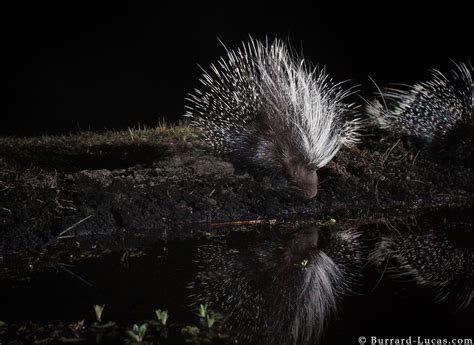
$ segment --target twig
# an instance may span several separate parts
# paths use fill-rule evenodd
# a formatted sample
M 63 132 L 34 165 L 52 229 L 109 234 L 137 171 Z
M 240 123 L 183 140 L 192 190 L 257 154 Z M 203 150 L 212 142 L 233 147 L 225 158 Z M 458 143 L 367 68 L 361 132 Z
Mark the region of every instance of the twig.
M 69 265 L 67 265 L 62 263 L 58 263 L 58 267 L 65 271 L 66 272 L 70 274 L 76 278 L 90 287 L 93 287 L 93 284 L 89 282 L 83 278 L 81 277 L 77 274 L 73 272 L 67 268 L 65 267 L 68 266 L 72 267 Z
M 59 239 L 71 238 L 75 236 L 63 236 L 64 234 L 73 229 L 88 219 L 94 216 L 92 215 L 90 215 L 82 219 L 70 226 L 59 234 L 54 238 L 53 238 L 41 246 L 44 248 L 55 242 Z
M 233 221 L 216 223 L 212 223 L 208 225 L 211 227 L 232 226 L 250 225 L 263 224 L 274 224 L 278 221 L 275 219 L 266 220 L 264 219 L 256 219 L 258 220 L 253 220 Z
M 69 227 L 60 233 L 57 237 L 58 238 L 59 238 L 63 235 L 69 231 L 73 229 L 88 219 L 94 216 L 92 215 L 90 215 L 80 220 Z

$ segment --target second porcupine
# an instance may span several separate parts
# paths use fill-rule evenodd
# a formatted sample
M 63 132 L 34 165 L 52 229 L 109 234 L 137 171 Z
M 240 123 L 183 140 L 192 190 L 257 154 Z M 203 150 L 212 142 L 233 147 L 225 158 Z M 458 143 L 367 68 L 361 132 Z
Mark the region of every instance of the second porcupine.
M 419 83 L 405 89 L 390 88 L 381 94 L 381 98 L 369 103 L 366 109 L 369 116 L 382 128 L 394 133 L 410 138 L 434 148 L 447 148 L 446 142 L 450 139 L 459 140 L 472 140 L 472 134 L 470 130 L 473 126 L 473 83 L 471 74 L 468 67 L 464 63 L 455 64 L 450 74 L 444 74 L 437 70 L 431 70 L 432 79 Z
M 355 113 L 353 104 L 343 102 L 352 93 L 332 81 L 324 70 L 310 69 L 302 59 L 296 59 L 282 41 L 276 39 L 270 44 L 251 39 L 239 49 L 227 51 L 227 56 L 220 59 L 217 64 L 211 66 L 211 72 L 205 72 L 201 81 L 204 89 L 195 91 L 188 97 L 189 104 L 186 116 L 191 118 L 193 124 L 204 130 L 207 141 L 218 153 L 230 155 L 234 161 L 283 173 L 291 183 L 299 187 L 307 198 L 316 196 L 318 179 L 316 171 L 327 164 L 343 145 L 348 145 L 357 141 L 360 122 Z

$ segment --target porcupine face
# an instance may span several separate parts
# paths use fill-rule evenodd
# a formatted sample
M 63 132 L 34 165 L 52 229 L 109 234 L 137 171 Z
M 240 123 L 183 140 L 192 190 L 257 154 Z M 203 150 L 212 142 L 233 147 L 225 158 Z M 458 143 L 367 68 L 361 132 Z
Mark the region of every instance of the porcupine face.
M 310 199 L 316 196 L 318 189 L 317 187 L 318 183 L 318 178 L 317 173 L 315 168 L 308 166 L 310 165 L 298 164 L 297 162 L 293 162 L 283 161 L 283 168 L 284 172 L 287 177 L 289 182 L 294 185 L 301 189 L 305 198 Z

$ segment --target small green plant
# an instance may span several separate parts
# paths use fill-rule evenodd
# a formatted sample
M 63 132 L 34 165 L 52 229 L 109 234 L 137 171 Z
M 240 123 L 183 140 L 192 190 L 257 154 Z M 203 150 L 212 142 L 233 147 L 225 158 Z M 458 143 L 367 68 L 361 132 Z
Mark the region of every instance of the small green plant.
M 3 334 L 5 334 L 7 331 L 7 325 L 4 321 L 0 320 L 0 335 Z
M 206 304 L 200 304 L 199 307 L 198 312 L 198 316 L 202 318 L 205 318 L 208 312 L 207 309 L 208 311 L 208 305 Z
M 167 310 L 156 309 L 155 312 L 157 319 L 161 324 L 161 325 L 165 326 L 167 323 L 167 321 L 169 316 Z
M 216 315 L 214 312 L 209 312 L 206 318 L 207 326 L 208 328 L 212 328 L 212 327 L 217 320 Z
M 208 329 L 212 328 L 216 321 L 217 321 L 221 318 L 222 318 L 220 314 L 216 313 L 209 308 L 207 304 L 200 304 L 198 311 L 198 315 L 201 319 L 201 323 L 205 325 Z
M 105 305 L 94 305 L 93 307 L 94 309 L 97 322 L 100 323 L 102 322 L 102 314 L 105 307 Z
M 309 262 L 309 260 L 305 259 L 303 260 L 302 260 L 300 264 L 303 270 L 307 270 Z
M 136 324 L 133 325 L 132 330 L 128 330 L 127 333 L 130 338 L 136 342 L 140 343 L 141 342 L 142 342 L 147 332 L 148 326 L 146 323 L 143 323 L 143 324 L 139 326 Z

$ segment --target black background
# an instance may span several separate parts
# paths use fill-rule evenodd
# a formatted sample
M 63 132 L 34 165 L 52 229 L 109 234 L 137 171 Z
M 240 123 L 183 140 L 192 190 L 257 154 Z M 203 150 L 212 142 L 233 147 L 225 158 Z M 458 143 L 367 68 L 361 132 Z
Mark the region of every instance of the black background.
M 207 7 L 199 3 L 158 2 L 152 7 L 86 6 L 79 2 L 68 5 L 29 5 L 24 3 L 4 8 L 1 33 L 3 82 L 5 86 L 0 134 L 24 135 L 69 132 L 84 130 L 120 129 L 140 123 L 154 125 L 160 117 L 175 121 L 183 116 L 185 95 L 198 85 L 199 65 L 206 67 L 225 52 L 217 37 L 229 47 L 236 46 L 250 34 L 256 38 L 277 37 L 286 39 L 312 63 L 324 65 L 336 80 L 352 79 L 366 97 L 376 90 L 367 75 L 381 85 L 388 83 L 412 83 L 427 78 L 427 69 L 435 67 L 443 70 L 449 67 L 449 59 L 472 62 L 472 43 L 474 39 L 471 11 L 467 5 L 451 4 L 447 7 L 434 8 L 432 3 L 415 11 L 413 3 L 387 2 L 365 8 L 336 3 L 332 7 L 325 3 L 314 2 L 310 5 L 293 2 L 287 3 L 272 2 L 260 5 L 256 3 L 229 2 Z

